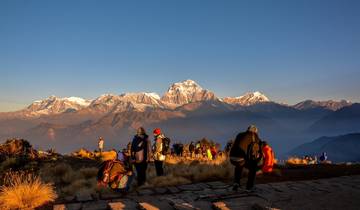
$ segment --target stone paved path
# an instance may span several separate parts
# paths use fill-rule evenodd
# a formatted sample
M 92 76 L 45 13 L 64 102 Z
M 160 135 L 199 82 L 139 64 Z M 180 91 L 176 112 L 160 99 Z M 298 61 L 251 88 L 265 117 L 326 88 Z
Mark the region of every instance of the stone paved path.
M 197 209 L 218 209 L 222 210 L 233 209 L 252 209 L 256 210 L 273 209 L 297 210 L 316 209 L 349 209 L 360 210 L 360 175 L 357 176 L 348 176 L 326 179 L 306 181 L 272 183 L 266 184 L 258 184 L 255 192 L 240 191 L 236 193 L 232 192 L 231 186 L 221 182 L 211 182 L 165 188 L 146 189 L 131 193 L 124 197 L 118 194 L 103 194 L 99 196 L 83 195 L 79 195 L 74 198 L 67 198 L 68 201 L 61 204 L 54 205 L 53 210 L 102 210 L 109 209 L 116 210 L 139 209 L 153 210 L 160 209 L 192 210 Z

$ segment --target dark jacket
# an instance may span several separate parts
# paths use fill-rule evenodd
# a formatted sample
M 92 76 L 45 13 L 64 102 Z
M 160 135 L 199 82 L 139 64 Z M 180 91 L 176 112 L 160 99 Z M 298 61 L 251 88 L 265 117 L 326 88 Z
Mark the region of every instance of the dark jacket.
M 135 135 L 132 142 L 131 147 L 131 155 L 134 160 L 135 158 L 135 153 L 141 151 L 143 148 L 144 152 L 144 161 L 147 161 L 149 156 L 149 154 L 148 153 L 152 151 L 148 148 L 151 147 L 150 143 L 148 139 L 148 135 L 144 134 L 142 135 Z
M 247 154 L 248 147 L 253 140 L 258 142 L 260 143 L 261 141 L 257 134 L 256 133 L 245 131 L 247 132 L 240 133 L 237 135 L 235 140 L 230 150 L 230 159 L 235 160 L 243 158 L 245 159 L 247 156 L 246 152 Z

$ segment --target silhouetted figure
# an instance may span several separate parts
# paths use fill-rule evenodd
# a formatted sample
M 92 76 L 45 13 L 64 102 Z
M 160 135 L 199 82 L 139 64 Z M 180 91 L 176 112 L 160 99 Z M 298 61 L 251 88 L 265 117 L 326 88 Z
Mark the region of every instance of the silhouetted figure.
M 323 162 L 327 161 L 328 157 L 326 153 L 327 152 L 323 152 L 319 159 L 322 163 Z
M 189 146 L 190 157 L 193 158 L 195 150 L 195 146 L 193 142 L 191 142 Z
M 179 145 L 179 156 L 182 157 L 183 157 L 184 147 L 184 146 L 181 142 Z
M 237 136 L 231 148 L 230 153 L 230 159 L 231 163 L 235 166 L 234 177 L 234 185 L 233 190 L 237 190 L 240 185 L 240 181 L 242 173 L 244 167 L 249 170 L 247 184 L 245 188 L 249 190 L 253 188 L 255 182 L 256 172 L 259 168 L 258 165 L 261 158 L 261 142 L 258 136 L 258 130 L 254 125 L 250 125 L 246 132 L 240 133 Z

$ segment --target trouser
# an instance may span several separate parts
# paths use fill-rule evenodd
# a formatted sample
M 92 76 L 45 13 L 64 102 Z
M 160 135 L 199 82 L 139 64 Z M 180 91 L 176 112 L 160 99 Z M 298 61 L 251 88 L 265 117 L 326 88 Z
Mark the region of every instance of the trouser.
M 139 186 L 143 185 L 146 181 L 146 177 L 147 163 L 146 161 L 139 163 L 135 163 L 136 173 L 137 171 L 137 178 L 138 186 Z
M 235 166 L 234 175 L 234 183 L 239 184 L 240 186 L 240 182 L 243 169 L 245 167 L 249 170 L 247 183 L 246 188 L 247 189 L 249 190 L 253 188 L 255 183 L 256 174 L 257 168 L 257 164 L 255 163 L 245 163 L 245 160 L 239 161 L 235 161 L 231 160 L 231 163 Z
M 163 162 L 164 161 L 155 160 L 154 163 L 155 163 L 155 167 L 157 176 L 162 176 L 164 175 Z

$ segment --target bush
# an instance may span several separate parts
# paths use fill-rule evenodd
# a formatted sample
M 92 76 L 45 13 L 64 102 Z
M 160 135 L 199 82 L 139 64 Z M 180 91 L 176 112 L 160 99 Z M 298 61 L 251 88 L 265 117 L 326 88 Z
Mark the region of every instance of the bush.
M 204 159 L 194 160 L 190 158 L 178 157 L 172 157 L 168 156 L 166 160 L 165 167 L 165 176 L 157 177 L 154 167 L 148 167 L 147 175 L 149 176 L 148 183 L 150 187 L 159 187 L 193 183 L 206 181 L 223 180 L 227 180 L 231 178 L 233 173 L 233 168 L 226 157 L 226 156 L 219 157 L 215 160 L 210 160 Z
M 1 161 L 0 167 L 0 171 L 4 171 L 8 169 L 13 169 L 11 168 L 17 167 L 18 163 L 18 162 L 17 158 L 12 157 L 10 158 L 6 158 L 2 163 Z
M 81 149 L 78 151 L 76 151 L 72 153 L 72 157 L 73 156 L 81 158 L 94 159 L 98 159 L 102 161 L 111 160 L 116 159 L 117 155 L 117 152 L 112 150 L 108 151 L 103 151 L 100 155 L 100 152 L 92 152 L 85 149 Z
M 5 185 L 0 188 L 0 205 L 1 209 L 33 209 L 44 205 L 49 202 L 53 202 L 57 197 L 57 196 L 52 185 L 43 183 L 40 178 L 31 174 L 23 172 L 9 172 L 5 177 Z
M 71 195 L 75 195 L 79 192 L 83 191 L 87 191 L 89 193 L 93 193 L 97 190 L 97 186 L 96 177 L 98 170 L 96 167 L 85 168 L 81 168 L 78 170 L 74 170 L 69 164 L 61 163 L 56 165 L 52 164 L 48 164 L 42 167 L 40 173 L 43 178 L 50 182 L 54 182 L 60 194 Z
M 308 160 L 304 158 L 293 157 L 289 157 L 286 161 L 286 165 L 290 166 L 295 165 L 305 165 L 316 164 L 316 161 L 314 160 Z

